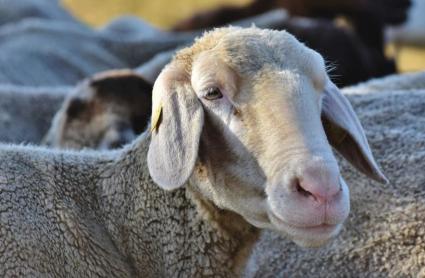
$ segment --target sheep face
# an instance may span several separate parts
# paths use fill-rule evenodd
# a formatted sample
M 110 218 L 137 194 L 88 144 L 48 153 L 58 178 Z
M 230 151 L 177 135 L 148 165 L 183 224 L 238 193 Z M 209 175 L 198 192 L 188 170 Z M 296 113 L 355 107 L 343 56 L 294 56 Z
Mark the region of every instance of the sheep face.
M 151 92 L 152 86 L 141 77 L 128 70 L 118 70 L 105 72 L 81 83 L 73 94 L 65 101 L 63 106 L 55 117 L 53 124 L 45 139 L 45 143 L 54 147 L 81 149 L 86 147 L 97 149 L 111 149 L 118 148 L 132 140 L 146 128 L 151 111 Z
M 153 101 L 154 111 L 160 111 L 161 117 L 153 116 L 151 145 L 148 154 L 148 164 L 151 175 L 156 182 L 165 189 L 171 189 L 181 186 L 190 178 L 190 185 L 219 207 L 239 213 L 254 226 L 271 229 L 287 235 L 300 245 L 307 246 L 321 245 L 337 234 L 349 211 L 349 191 L 341 176 L 329 142 L 358 168 L 376 179 L 383 178 L 372 157 L 363 132 L 352 109 L 327 76 L 322 58 L 318 54 L 302 45 L 289 33 L 254 29 L 225 28 L 217 30 L 201 39 L 191 48 L 181 53 L 161 74 L 154 86 Z M 326 123 L 326 127 L 322 124 L 321 115 Z

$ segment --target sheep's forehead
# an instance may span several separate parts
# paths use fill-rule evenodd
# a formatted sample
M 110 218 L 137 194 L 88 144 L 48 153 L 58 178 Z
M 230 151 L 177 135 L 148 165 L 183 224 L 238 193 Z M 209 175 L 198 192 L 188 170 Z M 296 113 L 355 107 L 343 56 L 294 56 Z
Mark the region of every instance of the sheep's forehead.
M 285 70 L 294 71 L 300 74 L 304 74 L 311 78 L 317 87 L 322 87 L 326 80 L 327 76 L 323 59 L 318 53 L 312 50 L 301 43 L 293 36 L 285 31 L 280 31 L 264 30 L 256 28 L 238 29 L 240 28 L 229 28 L 226 33 L 222 31 L 217 35 L 220 39 L 215 38 L 217 43 L 213 49 L 213 54 L 220 57 L 237 72 L 241 74 L 254 74 L 266 67 L 267 69 L 274 68 L 278 71 Z

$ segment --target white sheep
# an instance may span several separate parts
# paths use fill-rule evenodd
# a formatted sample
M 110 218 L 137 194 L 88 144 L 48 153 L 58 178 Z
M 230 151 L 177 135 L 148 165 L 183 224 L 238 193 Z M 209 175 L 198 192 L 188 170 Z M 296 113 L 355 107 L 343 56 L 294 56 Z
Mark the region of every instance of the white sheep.
M 342 173 L 350 186 L 351 198 L 351 214 L 340 236 L 327 247 L 316 250 L 308 250 L 299 248 L 292 243 L 270 233 L 265 233 L 255 250 L 250 262 L 250 276 L 259 277 L 423 277 L 425 273 L 425 176 L 423 170 L 425 166 L 425 72 L 388 77 L 368 82 L 344 90 L 346 96 L 350 99 L 367 131 L 368 137 L 390 182 L 387 186 L 378 186 L 356 173 L 344 163 Z
M 328 241 L 338 233 L 349 212 L 348 189 L 341 177 L 328 141 L 359 170 L 376 180 L 385 181 L 373 158 L 361 126 L 350 105 L 328 78 L 322 57 L 304 46 L 288 33 L 254 28 L 243 29 L 228 27 L 207 33 L 191 47 L 181 51 L 158 77 L 153 90 L 153 109 L 151 131 L 143 134 L 131 145 L 120 151 L 106 152 L 74 152 L 22 146 L 4 145 L 0 146 L 0 272 L 0 276 L 119 276 L 163 277 L 234 276 L 241 272 L 261 229 L 270 229 L 286 235 L 302 246 L 318 246 Z M 321 114 L 326 124 L 322 127 Z

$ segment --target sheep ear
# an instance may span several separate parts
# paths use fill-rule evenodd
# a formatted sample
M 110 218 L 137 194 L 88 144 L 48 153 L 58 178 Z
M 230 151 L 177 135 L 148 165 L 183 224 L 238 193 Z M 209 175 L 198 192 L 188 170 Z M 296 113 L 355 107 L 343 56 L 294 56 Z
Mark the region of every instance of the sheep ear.
M 192 173 L 198 156 L 198 152 L 200 137 L 204 121 L 204 114 L 202 106 L 191 86 L 190 79 L 184 76 L 179 70 L 169 68 L 162 72 L 155 83 L 153 91 L 153 111 L 151 127 L 151 140 L 148 152 L 147 161 L 150 174 L 153 180 L 163 189 L 170 190 L 180 187 L 186 182 Z
M 336 86 L 329 80 L 325 88 L 322 106 L 322 120 L 328 140 L 333 147 L 347 160 L 360 171 L 369 177 L 377 181 L 386 183 L 388 181 L 379 168 L 373 156 L 369 146 L 363 129 L 350 103 L 342 94 Z

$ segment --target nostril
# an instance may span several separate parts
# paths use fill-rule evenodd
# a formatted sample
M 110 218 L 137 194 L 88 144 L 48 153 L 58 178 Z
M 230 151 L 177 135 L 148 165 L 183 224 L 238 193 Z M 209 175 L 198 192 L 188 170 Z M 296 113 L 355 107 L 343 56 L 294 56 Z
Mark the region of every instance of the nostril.
M 308 183 L 302 180 L 301 180 L 296 183 L 296 190 L 300 195 L 304 197 L 308 197 L 320 203 L 326 202 L 337 196 L 343 189 L 339 183 L 337 187 L 331 186 L 335 189 L 329 190 L 329 183 L 323 183 L 315 181 L 309 181 Z
M 313 196 L 314 198 L 314 195 L 310 192 L 306 190 L 301 186 L 299 182 L 297 182 L 296 185 L 296 190 L 297 192 L 305 197 Z
M 330 202 L 337 199 L 341 194 L 342 189 L 341 184 L 341 179 L 337 165 L 332 163 L 328 163 L 315 161 L 306 164 L 295 178 L 297 182 L 297 191 L 300 195 L 298 196 L 311 196 L 311 199 L 321 203 Z

